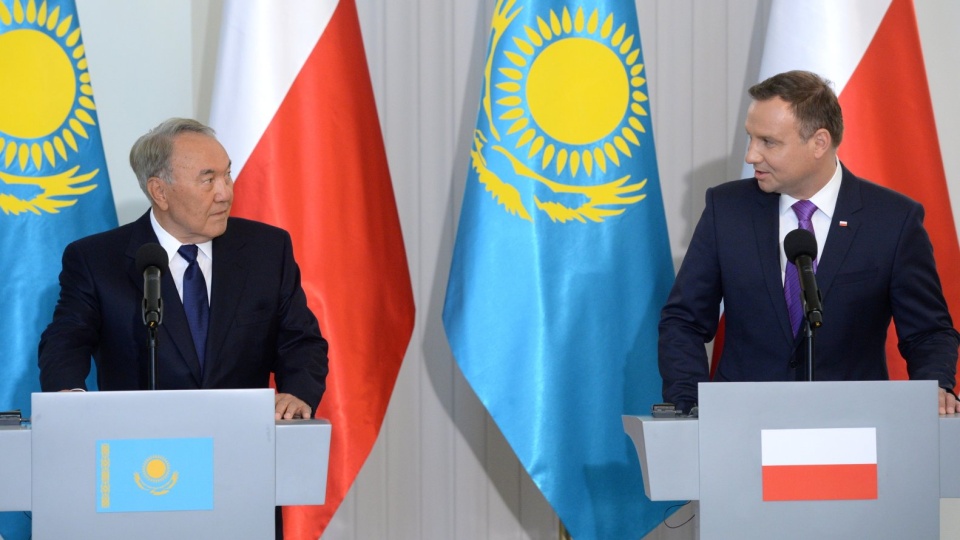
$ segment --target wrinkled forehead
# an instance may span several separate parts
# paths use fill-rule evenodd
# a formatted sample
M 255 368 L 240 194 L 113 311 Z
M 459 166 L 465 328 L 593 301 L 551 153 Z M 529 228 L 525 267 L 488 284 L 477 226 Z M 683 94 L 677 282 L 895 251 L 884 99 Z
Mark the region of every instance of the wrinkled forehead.
M 174 169 L 187 174 L 196 175 L 207 173 L 221 173 L 229 171 L 231 162 L 226 151 L 215 137 L 193 132 L 186 132 L 174 137 L 170 165 Z

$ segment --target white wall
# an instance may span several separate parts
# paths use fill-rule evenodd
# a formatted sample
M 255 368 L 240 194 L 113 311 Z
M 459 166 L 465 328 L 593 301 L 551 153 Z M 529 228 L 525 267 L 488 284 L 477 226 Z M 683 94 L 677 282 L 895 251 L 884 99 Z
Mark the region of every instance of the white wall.
M 557 521 L 464 380 L 451 357 L 439 319 L 465 177 L 470 136 L 476 117 L 481 68 L 493 0 L 357 0 L 407 248 L 417 306 L 417 324 L 380 440 L 325 537 L 340 539 L 416 539 L 557 538 Z M 683 256 L 708 187 L 739 176 L 745 140 L 742 125 L 746 105 L 745 88 L 756 79 L 770 0 L 637 0 L 641 32 L 649 79 L 655 137 L 670 236 L 675 262 Z M 208 121 L 219 26 L 220 0 L 77 0 L 120 223 L 132 221 L 148 207 L 127 164 L 128 148 L 139 135 L 169 116 L 188 116 Z M 960 217 L 960 89 L 960 1 L 915 0 L 954 213 Z M 693 523 L 678 530 L 659 530 L 651 539 L 693 539 Z M 945 503 L 944 523 L 958 531 L 956 504 Z M 691 514 L 687 508 L 670 521 L 679 523 Z M 909 159 L 909 140 L 904 143 L 905 159 Z

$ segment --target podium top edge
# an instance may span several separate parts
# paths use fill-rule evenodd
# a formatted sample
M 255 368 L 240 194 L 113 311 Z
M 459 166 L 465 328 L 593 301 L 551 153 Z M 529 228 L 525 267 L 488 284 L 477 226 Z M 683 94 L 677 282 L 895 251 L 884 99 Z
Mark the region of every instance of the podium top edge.
M 310 425 L 330 425 L 331 423 L 328 419 L 320 418 L 315 418 L 311 419 L 304 419 L 282 420 L 276 420 L 275 422 L 277 426 L 287 426 Z

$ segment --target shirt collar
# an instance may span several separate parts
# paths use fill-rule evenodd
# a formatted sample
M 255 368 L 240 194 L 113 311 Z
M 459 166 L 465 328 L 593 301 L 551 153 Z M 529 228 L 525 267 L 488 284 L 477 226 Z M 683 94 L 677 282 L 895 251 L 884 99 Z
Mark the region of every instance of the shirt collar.
M 152 227 L 158 239 L 159 244 L 164 248 L 168 255 L 168 260 L 172 260 L 177 253 L 179 249 L 183 244 L 163 228 L 156 219 L 152 207 L 149 214 Z M 212 240 L 202 243 L 196 244 L 200 252 L 205 255 L 208 259 L 212 260 Z
M 832 220 L 835 208 L 837 203 L 842 176 L 842 167 L 837 157 L 835 171 L 829 182 L 808 200 L 814 203 L 819 211 L 826 215 L 828 219 Z M 792 210 L 792 205 L 799 200 L 785 194 L 781 194 L 780 199 L 779 213 L 782 215 Z

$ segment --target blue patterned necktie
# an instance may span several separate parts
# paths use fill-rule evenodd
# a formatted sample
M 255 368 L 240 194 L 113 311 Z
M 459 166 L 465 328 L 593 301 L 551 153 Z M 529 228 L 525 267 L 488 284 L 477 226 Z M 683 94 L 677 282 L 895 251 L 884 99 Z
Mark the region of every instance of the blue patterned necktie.
M 798 334 L 804 316 L 799 275 L 797 268 L 793 261 L 787 261 L 785 270 L 784 293 L 794 337 Z M 808 200 L 800 200 L 791 206 L 798 219 L 799 228 L 814 234 L 811 218 L 818 208 Z M 816 259 L 813 266 L 816 268 Z
M 203 369 L 205 354 L 205 347 L 209 317 L 209 304 L 207 296 L 207 286 L 202 272 L 197 261 L 198 249 L 197 245 L 182 245 L 177 252 L 188 262 L 183 278 L 183 304 L 201 368 Z

